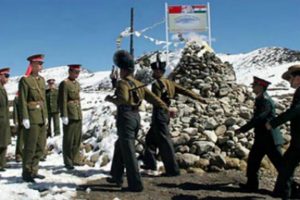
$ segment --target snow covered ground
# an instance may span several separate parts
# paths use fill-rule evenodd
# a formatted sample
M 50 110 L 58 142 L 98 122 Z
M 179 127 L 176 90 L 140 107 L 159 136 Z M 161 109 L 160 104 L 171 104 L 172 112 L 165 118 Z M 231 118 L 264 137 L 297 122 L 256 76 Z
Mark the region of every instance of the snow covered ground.
M 110 87 L 109 71 L 92 73 L 86 70 L 80 74 L 79 81 L 82 88 L 81 97 L 81 101 L 83 113 L 83 134 L 92 131 L 92 135 L 85 142 L 92 145 L 96 151 L 86 152 L 83 153 L 89 157 L 101 151 L 101 155 L 95 167 L 84 166 L 78 167 L 73 171 L 67 171 L 64 167 L 61 151 L 62 151 L 62 136 L 52 138 L 47 141 L 48 145 L 54 146 L 53 153 L 48 156 L 46 162 L 40 162 L 40 169 L 39 173 L 47 177 L 42 180 L 37 180 L 35 184 L 23 182 L 21 177 L 22 169 L 21 163 L 17 163 L 12 159 L 8 164 L 12 166 L 4 172 L 0 172 L 0 189 L 2 193 L 0 199 L 54 199 L 58 200 L 63 199 L 73 199 L 76 195 L 76 185 L 85 183 L 92 180 L 101 178 L 106 176 L 110 168 L 110 163 L 102 167 L 102 156 L 106 155 L 111 159 L 114 142 L 116 139 L 116 129 L 114 123 L 114 118 L 111 114 L 116 110 L 115 106 L 104 101 L 105 96 L 114 92 L 108 90 L 104 91 L 97 91 L 99 84 L 108 88 Z M 222 54 L 218 55 L 222 60 L 232 63 L 236 73 L 238 83 L 249 85 L 252 81 L 254 76 L 264 78 L 272 82 L 271 89 L 277 89 L 270 91 L 274 94 L 280 94 L 293 91 L 289 88 L 289 84 L 281 79 L 281 75 L 290 65 L 298 63 L 297 62 L 282 64 L 265 60 L 266 65 L 260 63 L 252 63 L 251 56 L 258 58 L 258 54 L 262 51 L 256 52 L 255 51 L 248 54 L 230 55 L 226 55 Z M 55 78 L 57 84 L 67 77 L 68 66 L 62 66 L 46 69 L 42 73 L 46 80 L 50 78 Z M 6 87 L 9 95 L 9 99 L 12 100 L 17 92 L 18 81 L 21 77 L 12 77 Z M 170 65 L 166 72 L 169 73 L 176 65 L 180 58 L 181 51 L 179 50 L 170 56 Z M 9 146 L 8 153 L 8 157 L 14 158 L 15 146 L 15 138 L 13 138 L 13 143 Z M 142 128 L 149 128 L 149 122 L 142 121 Z M 148 114 L 141 112 L 142 118 Z

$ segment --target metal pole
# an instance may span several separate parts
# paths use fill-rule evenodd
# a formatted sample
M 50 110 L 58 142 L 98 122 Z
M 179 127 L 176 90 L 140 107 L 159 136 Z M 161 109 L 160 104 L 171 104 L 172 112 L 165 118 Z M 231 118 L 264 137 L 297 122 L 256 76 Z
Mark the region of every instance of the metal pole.
M 208 32 L 209 44 L 212 49 L 211 34 L 211 26 L 210 11 L 210 5 L 208 1 L 207 3 L 207 9 L 208 23 Z
M 131 8 L 131 12 L 130 27 L 130 34 L 131 32 L 130 39 L 130 53 L 134 59 L 134 51 L 133 42 L 134 28 L 133 29 L 134 23 L 134 8 Z
M 165 3 L 165 23 L 166 39 L 166 64 L 168 67 L 169 61 L 169 54 L 168 56 L 169 52 L 169 36 L 168 31 L 169 33 L 168 26 L 168 5 L 169 4 Z

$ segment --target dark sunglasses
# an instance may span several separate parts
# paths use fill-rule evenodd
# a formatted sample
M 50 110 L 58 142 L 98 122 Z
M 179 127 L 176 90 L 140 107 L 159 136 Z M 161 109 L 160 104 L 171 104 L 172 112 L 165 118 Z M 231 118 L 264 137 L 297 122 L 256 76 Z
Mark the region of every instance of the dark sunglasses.
M 78 74 L 80 73 L 80 70 L 69 70 L 72 72 Z
M 4 74 L 5 79 L 6 78 L 9 78 L 10 76 L 10 74 L 6 74 L 8 73 Z

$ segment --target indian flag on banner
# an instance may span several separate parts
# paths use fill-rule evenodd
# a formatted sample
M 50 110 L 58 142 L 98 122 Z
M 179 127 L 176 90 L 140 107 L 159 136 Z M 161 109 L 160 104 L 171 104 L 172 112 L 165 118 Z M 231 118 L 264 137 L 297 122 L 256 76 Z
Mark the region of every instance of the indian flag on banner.
M 194 14 L 195 13 L 206 13 L 207 11 L 207 7 L 203 5 L 196 5 L 191 7 L 193 7 Z
M 172 32 L 180 32 L 197 31 L 202 32 L 207 31 L 207 14 L 208 14 L 206 5 L 171 5 L 173 6 L 168 6 L 168 21 L 169 31 Z

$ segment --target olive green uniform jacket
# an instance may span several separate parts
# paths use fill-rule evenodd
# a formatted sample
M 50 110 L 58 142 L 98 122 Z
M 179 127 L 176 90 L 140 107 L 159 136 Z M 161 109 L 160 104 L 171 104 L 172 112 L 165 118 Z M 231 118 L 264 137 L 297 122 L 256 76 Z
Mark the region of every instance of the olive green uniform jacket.
M 30 129 L 23 129 L 24 138 L 23 165 L 23 171 L 22 175 L 25 180 L 36 175 L 38 171 L 38 165 L 41 158 L 44 154 L 44 150 L 46 145 L 46 124 L 48 117 L 47 105 L 46 104 L 45 89 L 46 87 L 44 78 L 40 75 L 36 76 L 30 75 L 31 76 L 21 78 L 19 84 L 19 99 L 21 119 L 29 119 L 30 123 Z
M 80 100 L 80 85 L 78 81 L 67 78 L 59 84 L 59 105 L 61 117 L 67 117 L 69 121 L 68 125 L 63 124 L 63 151 L 64 163 L 66 167 L 72 167 L 78 163 L 79 163 L 81 138 L 82 136 L 82 114 Z
M 48 111 L 48 123 L 47 136 L 50 137 L 52 133 L 51 127 L 51 123 L 53 119 L 54 130 L 55 136 L 59 135 L 60 133 L 60 125 L 59 116 L 58 97 L 58 89 L 54 88 L 52 88 L 46 90 L 47 107 Z
M 112 178 L 117 182 L 122 182 L 124 172 L 124 168 L 126 168 L 127 179 L 129 188 L 134 191 L 139 191 L 143 189 L 143 185 L 141 179 L 137 162 L 135 151 L 135 139 L 139 129 L 140 125 L 140 116 L 138 110 L 138 108 L 142 100 L 145 99 L 156 106 L 159 107 L 166 112 L 168 111 L 168 107 L 164 103 L 164 102 L 157 97 L 145 87 L 141 87 L 144 84 L 134 79 L 131 75 L 117 82 L 117 88 L 116 86 L 115 96 L 107 99 L 107 101 L 114 103 L 117 107 L 117 133 L 119 137 L 115 144 L 114 154 L 112 163 L 111 172 Z M 139 87 L 141 88 L 135 90 L 133 89 Z
M 154 106 L 152 116 L 152 120 L 151 127 L 148 132 L 146 136 L 146 145 L 143 159 L 145 168 L 155 170 L 157 169 L 156 162 L 156 156 L 157 148 L 159 148 L 159 153 L 164 164 L 166 172 L 169 176 L 174 176 L 179 174 L 179 167 L 176 160 L 175 155 L 173 144 L 169 130 L 169 122 L 170 120 L 169 115 L 163 112 L 158 108 Z M 169 106 L 170 104 L 170 99 L 173 99 L 176 93 L 191 97 L 192 98 L 198 100 L 202 100 L 201 96 L 189 90 L 184 88 L 176 83 L 163 77 L 159 78 L 152 85 L 152 92 L 156 95 L 162 100 Z
M 6 147 L 7 145 L 11 143 L 11 133 L 9 119 L 9 110 L 7 93 L 4 87 L 0 83 L 0 147 Z

